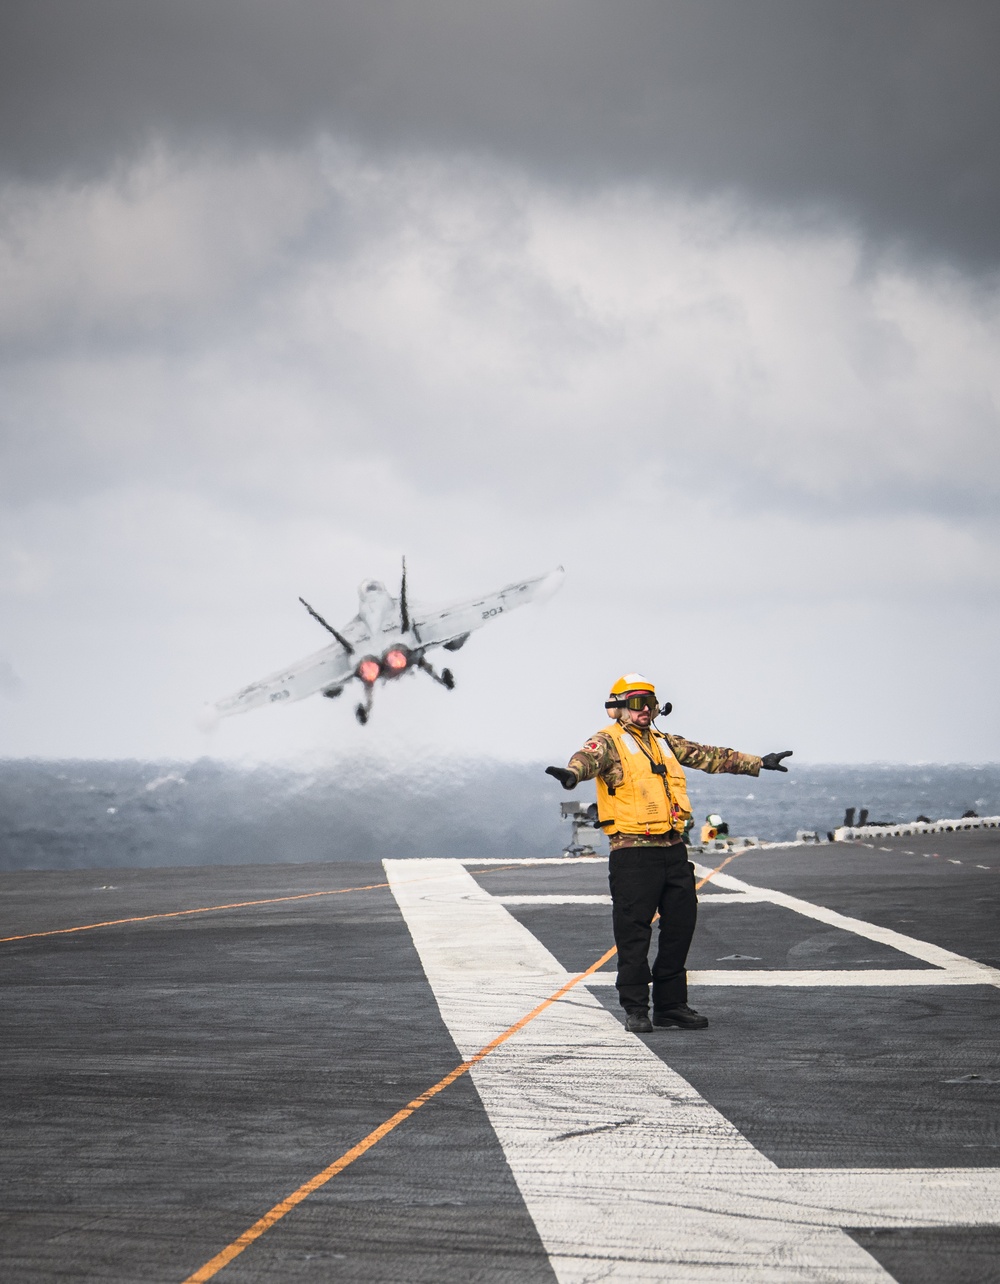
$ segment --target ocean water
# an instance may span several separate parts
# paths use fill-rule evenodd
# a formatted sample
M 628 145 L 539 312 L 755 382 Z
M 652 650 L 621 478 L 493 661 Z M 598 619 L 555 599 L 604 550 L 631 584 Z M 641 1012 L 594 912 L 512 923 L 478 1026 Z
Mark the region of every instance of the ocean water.
M 592 801 L 592 783 L 568 795 L 543 773 L 543 765 L 439 760 L 400 764 L 372 759 L 310 766 L 240 766 L 209 759 L 190 762 L 0 760 L 0 870 L 136 867 L 380 859 L 384 857 L 468 856 L 495 857 L 557 855 L 570 838 L 570 826 L 560 819 L 560 803 L 570 798 Z M 911 765 L 797 766 L 787 774 L 765 773 L 759 778 L 687 774 L 696 820 L 711 812 L 721 812 L 732 832 L 774 841 L 794 838 L 797 828 L 829 830 L 842 823 L 846 807 L 869 808 L 871 821 L 958 817 L 971 808 L 981 815 L 1000 815 L 1000 765 Z

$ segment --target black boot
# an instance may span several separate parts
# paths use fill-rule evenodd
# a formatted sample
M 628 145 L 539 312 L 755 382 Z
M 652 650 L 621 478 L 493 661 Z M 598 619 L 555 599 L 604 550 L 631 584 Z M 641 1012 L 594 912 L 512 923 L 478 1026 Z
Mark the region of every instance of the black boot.
M 627 1013 L 625 1027 L 628 1032 L 637 1033 L 651 1033 L 653 1028 L 647 1012 L 643 1010 L 632 1010 Z
M 653 1025 L 660 1028 L 669 1027 L 677 1027 L 685 1029 L 699 1029 L 706 1028 L 709 1023 L 707 1018 L 701 1015 L 686 1004 L 680 1004 L 669 1008 L 658 1010 L 654 1009 L 653 1016 Z

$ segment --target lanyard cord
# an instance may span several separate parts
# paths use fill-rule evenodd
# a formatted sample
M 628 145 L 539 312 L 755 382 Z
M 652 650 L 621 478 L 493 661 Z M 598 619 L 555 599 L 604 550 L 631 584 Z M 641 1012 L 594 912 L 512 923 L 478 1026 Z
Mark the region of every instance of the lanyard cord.
M 666 766 L 664 762 L 658 762 L 647 750 L 641 739 L 629 726 L 623 729 L 633 739 L 650 764 L 652 773 L 661 778 L 663 783 L 668 804 L 673 810 L 673 799 L 668 784 Z M 663 733 L 657 733 L 653 728 L 651 737 Z M 655 769 L 659 766 L 660 770 Z

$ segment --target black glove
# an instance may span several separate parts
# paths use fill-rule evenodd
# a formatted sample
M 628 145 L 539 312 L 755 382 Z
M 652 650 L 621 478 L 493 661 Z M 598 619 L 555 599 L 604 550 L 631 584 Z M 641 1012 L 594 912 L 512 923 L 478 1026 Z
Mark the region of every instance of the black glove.
M 770 770 L 774 770 L 787 773 L 788 768 L 780 764 L 781 760 L 792 755 L 793 751 L 788 750 L 778 753 L 770 753 L 762 757 L 761 761 L 763 769 Z
M 552 776 L 559 781 L 564 789 L 571 790 L 575 788 L 578 782 L 575 773 L 568 769 L 552 766 L 545 768 L 546 773 Z

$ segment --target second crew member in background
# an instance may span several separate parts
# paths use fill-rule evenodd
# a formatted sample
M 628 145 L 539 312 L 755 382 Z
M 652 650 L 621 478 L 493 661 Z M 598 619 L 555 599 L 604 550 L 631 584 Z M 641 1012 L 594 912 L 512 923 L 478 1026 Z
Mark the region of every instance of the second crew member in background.
M 700 835 L 700 842 L 703 846 L 721 836 L 729 836 L 728 825 L 718 813 L 712 813 L 706 816 L 706 822 L 702 825 Z
M 651 725 L 659 710 L 654 685 L 640 674 L 630 673 L 615 682 L 605 706 L 613 721 L 573 755 L 566 768 L 546 768 L 567 790 L 590 778 L 596 779 L 599 821 L 610 840 L 609 876 L 618 967 L 616 984 L 628 1031 L 647 1034 L 655 1026 L 695 1029 L 707 1026 L 707 1019 L 688 1006 L 686 960 L 695 927 L 697 908 L 693 866 L 688 860 L 684 837 L 691 814 L 683 765 L 707 772 L 757 776 L 761 769 L 788 771 L 781 763 L 792 751 L 757 756 L 663 734 Z M 653 918 L 660 913 L 657 956 L 650 970 L 648 957 Z M 650 981 L 652 985 L 653 1020 L 649 1018 Z

